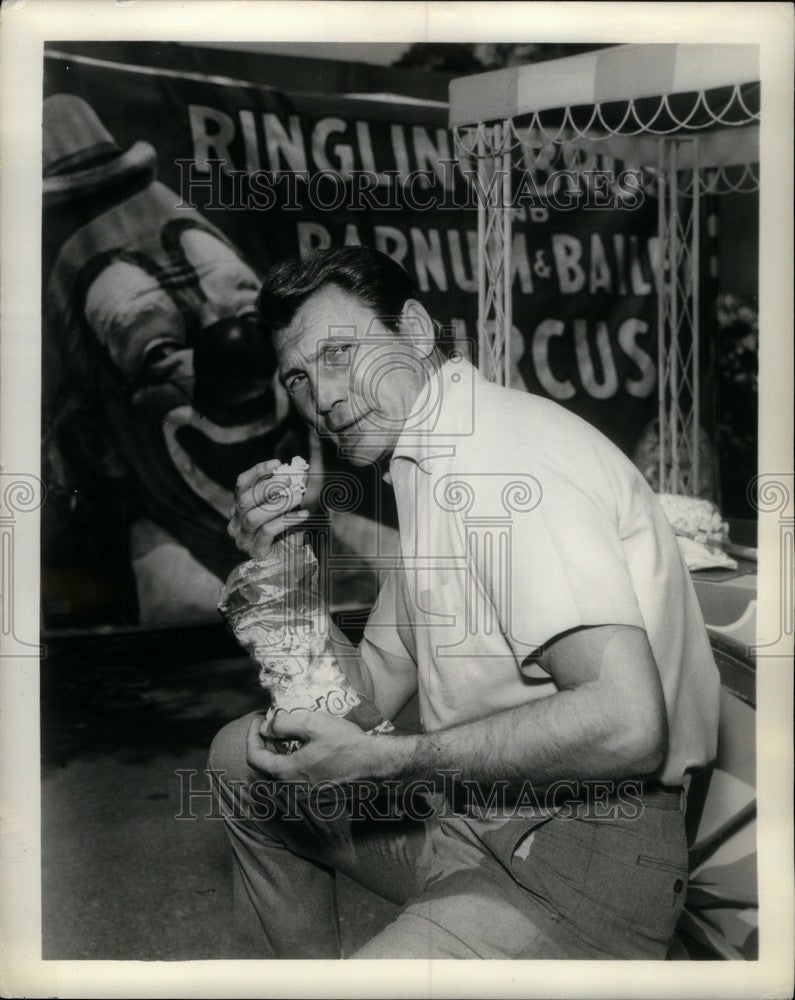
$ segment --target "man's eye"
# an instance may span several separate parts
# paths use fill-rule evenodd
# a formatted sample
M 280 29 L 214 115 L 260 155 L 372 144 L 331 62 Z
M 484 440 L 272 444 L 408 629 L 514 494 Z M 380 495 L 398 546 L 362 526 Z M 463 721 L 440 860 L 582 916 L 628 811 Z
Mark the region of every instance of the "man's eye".
M 299 391 L 304 388 L 307 383 L 307 377 L 303 374 L 298 374 L 291 377 L 285 381 L 285 388 L 290 393 L 294 393 Z
M 353 345 L 349 343 L 334 344 L 327 345 L 324 350 L 324 362 L 328 365 L 337 365 L 346 364 L 349 359 Z

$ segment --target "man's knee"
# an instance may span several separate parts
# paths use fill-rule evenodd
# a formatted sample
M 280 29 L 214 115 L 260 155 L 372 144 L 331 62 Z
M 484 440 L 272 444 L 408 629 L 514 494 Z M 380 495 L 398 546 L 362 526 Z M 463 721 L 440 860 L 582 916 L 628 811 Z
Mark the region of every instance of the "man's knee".
M 216 734 L 211 744 L 208 756 L 208 770 L 223 772 L 223 778 L 227 780 L 248 781 L 251 776 L 246 757 L 246 736 L 251 723 L 257 713 L 251 713 L 227 724 Z

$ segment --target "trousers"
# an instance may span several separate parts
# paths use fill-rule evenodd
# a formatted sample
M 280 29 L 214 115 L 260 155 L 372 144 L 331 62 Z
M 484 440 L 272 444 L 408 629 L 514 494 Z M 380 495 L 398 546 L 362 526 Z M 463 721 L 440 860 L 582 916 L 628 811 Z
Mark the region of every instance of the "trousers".
M 683 792 L 643 795 L 637 815 L 594 815 L 594 811 L 556 815 L 531 823 L 516 819 L 509 852 L 503 859 L 487 848 L 476 823 L 441 809 L 389 819 L 359 818 L 294 805 L 292 814 L 271 816 L 257 790 L 264 776 L 247 767 L 245 738 L 252 715 L 225 725 L 212 742 L 208 762 L 233 855 L 235 921 L 239 932 L 257 943 L 262 958 L 342 958 L 335 894 L 335 871 L 402 907 L 395 919 L 350 958 L 506 958 L 665 959 L 684 903 L 688 873 Z

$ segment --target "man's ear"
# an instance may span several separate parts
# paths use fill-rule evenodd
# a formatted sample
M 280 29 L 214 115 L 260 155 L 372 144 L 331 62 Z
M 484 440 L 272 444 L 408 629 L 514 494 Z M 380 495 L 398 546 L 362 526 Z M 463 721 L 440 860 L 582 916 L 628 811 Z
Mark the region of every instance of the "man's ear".
M 404 303 L 400 319 L 400 331 L 402 335 L 410 339 L 421 357 L 429 357 L 433 350 L 435 345 L 435 333 L 433 320 L 423 305 L 418 300 L 410 298 Z

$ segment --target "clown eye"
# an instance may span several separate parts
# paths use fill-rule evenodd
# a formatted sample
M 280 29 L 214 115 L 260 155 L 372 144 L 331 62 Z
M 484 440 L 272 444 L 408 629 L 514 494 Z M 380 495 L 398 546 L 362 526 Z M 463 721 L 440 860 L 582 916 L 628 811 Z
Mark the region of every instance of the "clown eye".
M 156 341 L 149 345 L 144 354 L 142 360 L 142 367 L 151 367 L 165 360 L 172 354 L 182 346 L 178 341 L 169 338 Z
M 136 262 L 123 259 L 114 259 L 95 277 L 86 294 L 83 309 L 86 322 L 99 344 L 106 348 L 111 361 L 126 376 L 133 377 L 141 370 L 146 352 L 163 342 L 182 341 L 185 336 L 185 320 L 173 298 L 160 284 L 157 276 L 150 273 Z

